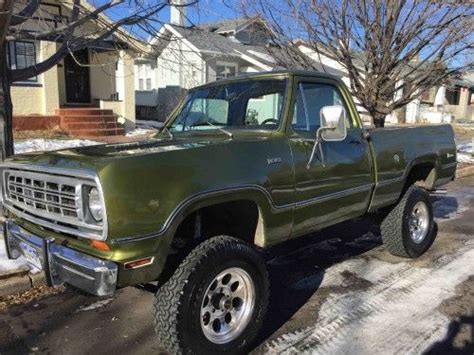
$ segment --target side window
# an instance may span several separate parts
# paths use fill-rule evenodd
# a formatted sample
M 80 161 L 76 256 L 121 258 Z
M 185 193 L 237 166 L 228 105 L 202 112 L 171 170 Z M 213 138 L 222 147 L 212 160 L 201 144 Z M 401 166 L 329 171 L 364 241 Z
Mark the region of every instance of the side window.
M 326 84 L 304 83 L 299 83 L 294 109 L 292 124 L 293 129 L 296 131 L 308 131 L 315 132 L 320 126 L 320 109 L 325 106 L 339 105 L 343 106 L 346 112 L 347 127 L 351 127 L 348 110 L 346 105 L 338 89 L 334 86 Z

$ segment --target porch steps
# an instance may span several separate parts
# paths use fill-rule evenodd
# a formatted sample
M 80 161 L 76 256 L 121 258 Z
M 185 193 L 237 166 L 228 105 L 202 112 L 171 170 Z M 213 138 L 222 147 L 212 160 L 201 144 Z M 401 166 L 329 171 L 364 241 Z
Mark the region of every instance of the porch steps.
M 63 108 L 56 110 L 56 114 L 62 116 L 76 116 L 80 115 L 91 116 L 113 116 L 114 114 L 113 110 L 106 109 L 90 108 Z
M 116 136 L 125 135 L 125 129 L 123 125 L 117 122 L 117 117 L 112 110 L 93 108 L 62 108 L 57 110 L 56 111 L 56 115 L 60 117 L 60 124 L 61 128 L 72 136 L 89 137 L 112 136 Z

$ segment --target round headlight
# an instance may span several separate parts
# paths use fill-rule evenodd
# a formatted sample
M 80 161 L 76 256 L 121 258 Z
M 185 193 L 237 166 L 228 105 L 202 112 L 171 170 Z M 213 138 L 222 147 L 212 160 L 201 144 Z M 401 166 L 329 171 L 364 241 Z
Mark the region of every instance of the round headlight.
M 103 217 L 103 209 L 102 204 L 101 197 L 97 189 L 96 188 L 92 188 L 89 192 L 88 199 L 88 205 L 89 211 L 92 217 L 98 222 L 102 221 Z

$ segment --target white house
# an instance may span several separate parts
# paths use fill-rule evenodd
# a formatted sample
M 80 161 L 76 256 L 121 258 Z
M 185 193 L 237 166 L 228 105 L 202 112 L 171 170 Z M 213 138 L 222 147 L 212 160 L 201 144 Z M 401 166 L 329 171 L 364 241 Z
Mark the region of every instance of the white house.
M 454 80 L 451 84 L 434 87 L 421 94 L 420 97 L 413 100 L 403 109 L 388 116 L 386 122 L 389 124 L 397 124 L 400 115 L 404 116 L 406 123 L 448 123 L 454 120 L 464 120 L 469 121 L 474 120 L 474 73 L 470 73 L 458 80 Z M 296 44 L 301 52 L 308 56 L 315 63 L 318 70 L 338 75 L 349 87 L 350 81 L 347 70 L 338 62 L 321 53 L 317 53 L 303 41 L 298 41 Z M 370 119 L 365 109 L 358 104 L 357 98 L 353 98 L 363 119 L 368 122 Z M 402 89 L 394 96 L 402 95 Z M 363 65 L 362 60 L 355 65 Z
M 138 118 L 163 120 L 186 90 L 199 85 L 234 76 L 241 73 L 268 71 L 276 67 L 276 63 L 268 53 L 265 47 L 268 42 L 268 30 L 263 22 L 258 19 L 235 19 L 214 23 L 210 23 L 197 27 L 187 27 L 182 14 L 183 8 L 178 9 L 171 7 L 171 24 L 164 25 L 151 42 L 150 49 L 156 52 L 155 56 L 135 60 L 135 79 L 137 114 Z

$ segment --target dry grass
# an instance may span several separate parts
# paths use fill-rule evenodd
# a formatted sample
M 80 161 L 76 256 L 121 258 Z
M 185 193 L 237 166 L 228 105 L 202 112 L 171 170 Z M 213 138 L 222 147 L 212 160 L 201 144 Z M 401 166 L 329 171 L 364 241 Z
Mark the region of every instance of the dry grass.
M 47 130 L 24 131 L 13 131 L 14 139 L 39 139 L 37 138 L 46 139 L 67 139 L 72 138 L 65 131 L 61 130 L 59 126 L 54 127 L 54 128 Z
M 469 138 L 474 139 L 474 126 L 470 127 L 455 125 L 453 125 L 453 127 L 455 134 L 456 138 L 469 139 Z

